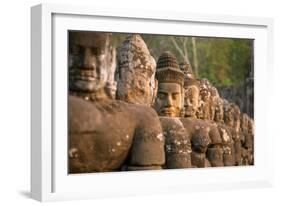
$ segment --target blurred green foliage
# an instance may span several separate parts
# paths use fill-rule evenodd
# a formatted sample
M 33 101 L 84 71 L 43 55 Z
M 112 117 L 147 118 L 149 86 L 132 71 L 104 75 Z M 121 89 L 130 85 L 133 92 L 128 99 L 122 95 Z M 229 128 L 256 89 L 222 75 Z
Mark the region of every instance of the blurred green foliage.
M 168 50 L 175 54 L 179 63 L 186 61 L 189 61 L 198 78 L 207 78 L 215 86 L 237 86 L 243 84 L 247 77 L 253 65 L 253 40 L 249 39 L 222 38 L 204 37 L 189 37 L 175 36 L 161 35 L 141 34 L 156 62 L 161 53 Z M 120 47 L 128 34 L 120 34 L 114 33 L 113 36 L 116 48 Z

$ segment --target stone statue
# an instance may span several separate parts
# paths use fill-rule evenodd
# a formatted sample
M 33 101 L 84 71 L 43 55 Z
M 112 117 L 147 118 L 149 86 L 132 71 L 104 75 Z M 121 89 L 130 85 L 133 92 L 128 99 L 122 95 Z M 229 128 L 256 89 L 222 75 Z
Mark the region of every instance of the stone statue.
M 184 115 L 182 116 L 186 117 L 197 118 L 196 115 L 199 108 L 200 97 L 199 92 L 199 85 L 196 79 L 186 79 L 184 85 L 185 96 L 184 97 Z
M 219 100 L 220 98 L 219 93 L 216 87 L 215 87 L 211 85 L 209 88 L 210 94 L 210 120 L 214 120 L 215 118 L 216 109 L 218 104 L 219 104 Z
M 210 120 L 211 118 L 210 109 L 211 111 L 211 99 L 210 84 L 208 80 L 206 79 L 201 79 L 197 81 L 199 81 L 200 89 L 200 93 L 199 91 L 200 96 L 200 100 L 199 107 L 197 114 L 197 118 L 205 120 Z
M 233 157 L 235 161 L 235 165 L 242 165 L 241 152 L 241 147 L 243 139 L 241 138 L 242 136 L 242 134 L 240 130 L 240 110 L 238 106 L 233 103 L 229 103 L 228 101 L 224 101 L 224 122 L 227 127 L 229 132 L 231 135 L 233 142 Z
M 112 41 L 111 34 L 106 33 L 84 32 L 70 32 L 70 42 L 69 87 L 69 145 L 68 149 L 69 165 L 69 173 L 76 173 L 112 171 L 118 171 L 122 169 L 129 170 L 161 169 L 165 162 L 164 140 L 160 121 L 155 111 L 151 108 L 144 106 L 131 104 L 113 99 L 114 90 L 111 85 L 116 85 L 113 80 L 114 72 L 115 53 L 111 41 Z
M 192 151 L 191 148 L 190 140 L 188 134 L 179 118 L 164 117 L 160 117 L 161 124 L 164 131 L 165 141 L 165 146 L 166 162 L 165 167 L 170 169 L 181 168 L 190 168 L 191 166 L 191 157 L 190 155 Z
M 224 109 L 223 104 L 224 106 L 223 100 L 220 98 L 218 98 L 217 103 L 215 106 L 215 109 L 214 120 L 216 123 L 223 124 L 224 122 Z
M 241 124 L 241 130 L 243 134 L 244 140 L 242 143 L 242 164 L 245 165 L 250 165 L 254 163 L 253 160 L 254 140 L 253 142 L 254 137 L 254 133 L 253 129 L 254 125 L 253 126 L 253 121 L 247 114 L 243 113 L 240 118 Z
M 129 35 L 118 50 L 116 65 L 116 51 L 113 45 L 111 33 L 71 31 L 69 35 L 69 87 L 68 108 L 69 142 L 68 149 L 69 173 L 142 170 L 200 167 L 211 167 L 241 165 L 254 165 L 254 121 L 246 114 L 241 113 L 237 105 L 221 98 L 216 88 L 206 79 L 196 79 L 190 64 L 184 63 L 179 65 L 175 56 L 170 52 L 163 52 L 156 64 L 141 36 L 136 34 Z
M 185 77 L 185 80 L 191 79 L 195 79 L 195 76 L 190 64 L 186 62 L 182 62 L 184 63 L 179 64 L 180 70 L 184 73 Z
M 175 57 L 172 53 L 168 52 L 164 52 L 159 58 L 157 65 L 156 77 L 158 84 L 158 88 L 157 95 L 154 106 L 157 112 L 160 117 L 165 138 L 166 138 L 165 146 L 166 158 L 166 168 L 186 168 L 191 167 L 191 160 L 190 158 L 191 148 L 189 136 L 183 125 L 179 119 L 183 106 L 184 92 L 183 94 L 184 75 L 182 71 L 180 71 L 179 66 Z
M 124 101 L 131 103 L 144 105 L 151 106 L 154 100 L 156 91 L 155 78 L 156 64 L 154 59 L 151 55 L 146 45 L 141 36 L 137 34 L 133 34 L 128 36 L 119 49 L 118 54 L 118 60 L 117 75 L 118 79 L 117 92 L 117 98 Z
M 182 112 L 189 118 L 180 118 L 180 120 L 191 142 L 192 149 L 191 158 L 192 166 L 194 167 L 223 166 L 222 154 L 220 154 L 221 148 L 218 149 L 221 142 L 219 133 L 215 126 L 210 124 L 210 122 L 194 119 L 198 104 L 199 90 L 195 79 L 184 78 L 184 73 L 180 70 L 174 55 L 169 52 L 164 52 L 160 57 L 157 63 L 157 69 L 156 76 L 158 83 L 158 91 L 155 103 L 155 107 L 158 115 L 162 116 L 171 117 L 174 119 L 181 116 Z M 163 131 L 167 133 L 168 128 L 167 125 L 162 123 Z M 166 139 L 176 139 L 168 136 L 166 136 Z M 166 142 L 166 147 L 170 147 L 168 144 L 169 141 Z M 207 149 L 208 153 L 209 159 L 206 158 Z M 183 108 L 183 99 L 185 104 L 184 111 Z M 174 128 L 180 128 L 179 124 Z M 173 125 L 171 120 L 169 124 Z M 166 150 L 166 159 L 168 159 Z M 184 94 L 188 95 L 185 98 Z M 182 91 L 185 90 L 185 93 Z M 210 149 L 208 150 L 209 145 Z
M 223 155 L 221 135 L 217 127 L 216 123 L 209 120 L 209 117 L 206 117 L 205 114 L 215 116 L 215 104 L 211 104 L 208 102 L 209 107 L 207 107 L 205 103 L 210 100 L 215 102 L 218 101 L 219 96 L 217 91 L 215 87 L 211 86 L 209 82 L 205 79 L 198 81 L 193 74 L 191 67 L 185 66 L 181 66 L 183 71 L 187 71 L 185 73 L 184 92 L 185 90 L 184 113 L 184 117 L 187 117 L 181 119 L 187 130 L 192 131 L 191 140 L 193 147 L 192 159 L 195 160 L 192 162 L 198 166 L 196 167 L 219 166 L 223 166 Z M 200 150 L 196 149 L 198 142 L 202 142 Z M 197 114 L 201 114 L 201 119 L 204 120 L 197 119 Z M 208 94 L 210 98 L 206 97 Z M 207 101 L 205 102 L 201 100 L 203 100 Z M 198 152 L 202 152 L 199 154 Z
M 108 33 L 103 34 L 90 32 L 69 32 L 69 89 L 71 94 L 77 95 L 87 100 L 97 100 L 105 98 L 105 95 L 113 99 L 115 98 L 116 87 L 116 83 L 114 79 L 114 74 L 116 66 L 115 54 L 115 50 L 112 45 L 112 34 Z

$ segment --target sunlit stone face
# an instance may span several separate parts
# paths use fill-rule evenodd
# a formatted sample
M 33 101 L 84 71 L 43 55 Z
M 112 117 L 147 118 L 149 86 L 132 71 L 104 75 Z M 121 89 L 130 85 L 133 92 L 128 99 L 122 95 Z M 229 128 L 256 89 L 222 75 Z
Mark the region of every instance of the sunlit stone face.
M 158 115 L 163 116 L 175 117 L 179 117 L 182 107 L 182 90 L 180 85 L 176 83 L 159 83 L 157 97 L 155 103 L 155 108 L 158 114 Z
M 230 105 L 232 104 L 227 104 L 225 105 L 224 106 L 224 121 L 227 126 L 234 127 L 234 110 L 232 106 Z
M 196 86 L 192 85 L 190 86 L 189 86 L 185 89 L 184 106 L 185 117 L 196 117 L 196 113 L 198 109 L 199 105 L 199 90 Z
M 92 32 L 71 32 L 69 36 L 70 43 L 69 46 L 69 71 L 70 85 L 70 89 L 81 92 L 92 92 L 97 91 L 105 86 L 108 75 L 108 71 L 105 70 L 110 66 L 111 56 L 109 50 L 112 49 L 109 44 L 109 36 L 105 34 L 98 33 Z
M 224 122 L 223 121 L 224 116 L 222 115 L 224 115 L 223 112 L 223 106 L 221 102 L 220 102 L 216 105 L 215 110 L 214 121 L 220 123 Z

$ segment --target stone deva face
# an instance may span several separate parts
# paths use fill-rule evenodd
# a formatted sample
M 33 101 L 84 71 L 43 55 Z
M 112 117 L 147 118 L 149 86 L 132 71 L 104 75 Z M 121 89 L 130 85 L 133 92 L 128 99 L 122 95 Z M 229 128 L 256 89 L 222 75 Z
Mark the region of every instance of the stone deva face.
M 199 91 L 198 87 L 194 85 L 190 85 L 185 88 L 184 105 L 184 109 L 185 117 L 196 117 L 196 113 L 198 109 L 199 105 Z
M 105 88 L 107 86 L 112 89 L 116 83 L 114 82 L 115 60 L 115 51 L 112 45 L 112 37 L 110 33 L 84 32 L 70 32 L 69 35 L 69 85 L 71 91 L 84 92 L 95 92 Z
M 169 52 L 164 52 L 159 58 L 157 63 L 156 74 L 156 78 L 158 82 L 158 87 L 157 96 L 155 101 L 154 106 L 158 114 L 158 115 L 162 116 L 177 117 L 181 116 L 181 112 L 183 107 L 184 93 L 183 94 L 184 77 L 184 73 L 180 69 L 175 56 Z
M 182 90 L 180 85 L 175 83 L 160 83 L 158 86 L 158 90 L 157 97 L 155 103 L 155 108 L 157 112 L 160 116 L 179 117 L 180 115 L 182 104 Z

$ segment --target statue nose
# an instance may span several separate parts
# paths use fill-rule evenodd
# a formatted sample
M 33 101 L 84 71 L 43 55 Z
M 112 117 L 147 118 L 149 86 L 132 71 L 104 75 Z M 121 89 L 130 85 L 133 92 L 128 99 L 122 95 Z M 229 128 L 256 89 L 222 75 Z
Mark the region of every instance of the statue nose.
M 172 99 L 170 95 L 167 97 L 166 104 L 167 107 L 172 106 Z
M 94 59 L 93 59 L 90 48 L 86 48 L 85 50 L 83 62 L 83 68 L 86 69 L 94 69 L 95 65 Z

